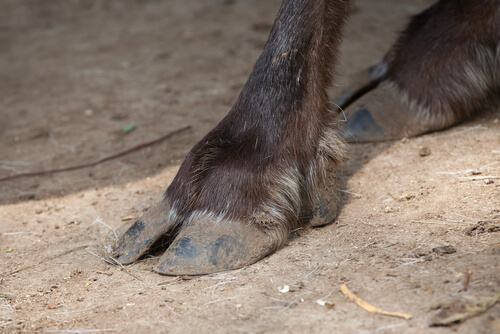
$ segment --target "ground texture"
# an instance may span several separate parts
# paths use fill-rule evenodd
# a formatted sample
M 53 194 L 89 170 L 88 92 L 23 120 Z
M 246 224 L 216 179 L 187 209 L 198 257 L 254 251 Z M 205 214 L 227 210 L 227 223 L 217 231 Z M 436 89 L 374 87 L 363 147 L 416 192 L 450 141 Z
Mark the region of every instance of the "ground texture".
M 149 258 L 124 269 L 104 262 L 106 243 L 114 238 L 113 230 L 137 217 L 160 197 L 172 179 L 179 164 L 192 145 L 219 122 L 235 100 L 265 42 L 280 1 L 276 0 L 108 1 L 33 1 L 5 0 L 0 2 L 0 178 L 23 172 L 63 167 L 94 161 L 188 125 L 192 128 L 159 144 L 90 168 L 46 176 L 26 177 L 0 183 L 0 333 L 35 332 L 206 333 L 500 333 L 500 305 L 453 327 L 429 327 L 429 322 L 451 302 L 456 308 L 488 300 L 500 291 L 500 108 L 486 108 L 479 116 L 450 130 L 394 143 L 350 145 L 350 160 L 344 165 L 341 185 L 343 205 L 337 223 L 321 228 L 296 230 L 286 245 L 268 258 L 241 270 L 194 278 L 161 276 L 150 271 L 158 258 Z M 362 69 L 378 61 L 409 17 L 429 5 L 431 1 L 359 0 L 346 31 L 334 94 Z M 382 309 L 412 314 L 409 320 L 368 313 L 341 293 L 342 283 L 362 299 Z M 134 125 L 135 129 L 124 133 L 123 126 Z

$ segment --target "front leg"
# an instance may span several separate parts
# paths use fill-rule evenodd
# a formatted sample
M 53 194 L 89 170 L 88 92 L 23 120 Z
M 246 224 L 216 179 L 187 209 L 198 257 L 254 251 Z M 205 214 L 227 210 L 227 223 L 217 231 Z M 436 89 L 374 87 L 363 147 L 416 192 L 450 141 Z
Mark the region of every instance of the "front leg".
M 173 240 L 155 268 L 159 273 L 171 275 L 197 275 L 233 269 L 252 264 L 275 250 L 285 242 L 291 230 L 300 225 L 302 216 L 308 216 L 314 225 L 323 225 L 335 219 L 336 205 L 335 183 L 327 172 L 334 173 L 344 154 L 344 147 L 336 129 L 337 123 L 332 113 L 327 109 L 328 101 L 326 89 L 331 80 L 332 63 L 336 58 L 342 28 L 348 12 L 348 2 L 340 0 L 284 0 L 266 45 L 236 103 L 225 118 L 191 150 L 163 199 L 125 232 L 114 251 L 121 263 L 131 263 L 146 253 L 158 240 L 170 235 Z

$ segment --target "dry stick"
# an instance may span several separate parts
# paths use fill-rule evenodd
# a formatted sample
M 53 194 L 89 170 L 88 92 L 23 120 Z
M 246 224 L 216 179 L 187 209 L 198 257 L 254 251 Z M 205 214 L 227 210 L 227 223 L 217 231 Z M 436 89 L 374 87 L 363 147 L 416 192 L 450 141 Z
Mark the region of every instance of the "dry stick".
M 413 223 L 428 224 L 447 225 L 457 226 L 464 225 L 477 225 L 477 223 L 467 222 L 462 222 L 458 221 L 454 222 L 443 222 L 425 221 L 414 220 L 410 221 Z
M 341 290 L 343 294 L 353 301 L 358 305 L 364 309 L 370 312 L 390 316 L 401 318 L 408 320 L 412 318 L 413 317 L 409 314 L 397 313 L 385 311 L 378 308 L 364 301 L 351 292 L 347 287 L 345 283 L 341 286 Z
M 438 318 L 431 320 L 430 326 L 447 326 L 451 325 L 455 323 L 462 322 L 469 318 L 473 317 L 482 313 L 486 311 L 494 305 L 500 300 L 500 293 L 497 293 L 496 295 L 483 302 L 478 302 L 473 305 L 466 306 L 466 309 L 457 313 L 451 314 L 443 318 Z
M 88 245 L 82 245 L 77 247 L 76 247 L 45 258 L 37 262 L 20 268 L 0 275 L 5 277 L 33 267 L 38 265 L 49 261 L 64 255 L 66 255 L 77 250 L 89 247 Z
M 464 286 L 464 291 L 467 291 L 468 286 L 470 282 L 470 279 L 472 275 L 472 271 L 470 270 L 468 270 L 465 275 Z
M 191 128 L 191 126 L 187 126 L 174 131 L 173 131 L 154 140 L 148 142 L 142 143 L 133 147 L 112 155 L 95 161 L 74 166 L 52 169 L 33 172 L 29 172 L 16 174 L 6 177 L 0 178 L 0 182 L 19 178 L 23 177 L 44 175 L 57 173 L 70 171 L 95 166 L 104 162 L 129 154 L 133 152 L 152 145 L 162 141 L 170 138 L 175 135 L 185 131 Z
M 102 258 L 101 259 L 108 263 L 112 265 L 119 270 L 125 272 L 136 279 L 143 282 L 143 283 L 147 283 L 143 279 L 135 275 L 129 270 L 121 263 L 115 258 L 110 255 L 107 250 L 109 244 L 107 244 L 108 240 L 108 238 L 111 232 L 115 233 L 115 232 L 112 228 L 111 230 L 106 236 L 103 242 L 104 251 L 105 251 L 107 257 L 112 261 L 107 261 L 106 259 Z
M 120 270 L 125 272 L 134 278 L 145 283 L 147 282 L 143 279 L 135 275 L 122 264 L 115 258 L 108 254 L 106 255 L 116 264 L 116 268 L 117 268 Z
M 462 182 L 470 181 L 474 181 L 490 179 L 496 179 L 500 178 L 500 176 L 473 176 L 469 177 L 458 177 L 457 179 Z

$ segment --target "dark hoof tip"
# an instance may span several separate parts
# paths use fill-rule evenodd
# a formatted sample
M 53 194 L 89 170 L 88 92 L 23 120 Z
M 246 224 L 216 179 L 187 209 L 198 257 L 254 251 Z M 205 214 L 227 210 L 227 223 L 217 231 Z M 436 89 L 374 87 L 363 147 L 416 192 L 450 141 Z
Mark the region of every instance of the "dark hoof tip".
M 129 264 L 137 260 L 150 251 L 153 246 L 159 241 L 169 238 L 175 227 L 175 223 L 168 219 L 170 211 L 170 206 L 164 199 L 153 206 L 141 217 L 127 228 L 121 235 L 113 248 L 111 255 L 113 257 L 122 264 Z
M 150 247 L 153 242 L 153 239 L 146 236 L 144 232 L 145 230 L 145 225 L 143 221 L 138 220 L 133 223 L 119 239 L 111 254 L 116 260 L 123 264 L 129 264 L 137 260 L 142 254 L 141 250 L 145 249 Z
M 312 209 L 312 218 L 310 222 L 311 226 L 317 227 L 327 225 L 333 223 L 337 215 L 337 210 L 338 202 L 331 196 L 328 197 L 320 196 Z
M 377 123 L 368 109 L 362 108 L 350 114 L 344 130 L 341 134 L 343 139 L 349 142 L 365 142 L 380 141 L 385 140 L 384 135 L 384 131 L 382 127 Z
M 209 219 L 201 219 L 193 222 L 183 230 L 166 251 L 160 260 L 155 270 L 159 273 L 167 275 L 200 275 L 236 269 L 252 264 L 264 257 L 272 251 L 272 243 L 264 233 L 241 222 L 227 221 L 215 222 Z
M 205 246 L 196 245 L 190 238 L 184 237 L 176 240 L 165 253 L 165 261 L 159 263 L 156 269 L 158 272 L 166 274 L 198 274 L 231 270 L 245 265 L 244 263 L 248 256 L 249 250 L 237 240 L 230 236 L 224 235 Z

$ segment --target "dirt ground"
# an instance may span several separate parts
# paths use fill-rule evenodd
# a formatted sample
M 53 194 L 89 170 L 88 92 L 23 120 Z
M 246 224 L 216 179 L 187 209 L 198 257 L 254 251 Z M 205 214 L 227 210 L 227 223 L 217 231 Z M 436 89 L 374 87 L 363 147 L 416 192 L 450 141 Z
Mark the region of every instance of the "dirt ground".
M 158 257 L 146 259 L 123 270 L 104 261 L 106 240 L 115 238 L 112 231 L 137 216 L 157 200 L 172 179 L 179 164 L 190 148 L 224 116 L 237 96 L 265 42 L 280 0 L 67 1 L 1 0 L 0 11 L 0 178 L 17 173 L 75 165 L 99 159 L 188 125 L 192 128 L 166 141 L 94 167 L 46 176 L 26 177 L 0 183 L 0 333 L 35 332 L 68 333 L 106 332 L 138 333 L 500 333 L 500 304 L 473 318 L 452 327 L 429 327 L 429 322 L 448 302 L 457 307 L 484 301 L 500 292 L 500 107 L 485 108 L 481 115 L 452 129 L 414 139 L 390 143 L 350 145 L 350 160 L 344 165 L 342 191 L 343 206 L 336 224 L 316 229 L 306 227 L 293 233 L 287 245 L 266 259 L 244 269 L 190 279 L 157 275 L 151 271 Z M 430 0 L 358 0 L 347 29 L 333 95 L 357 72 L 379 60 L 409 17 L 431 4 Z M 385 310 L 412 314 L 410 320 L 369 313 L 344 296 L 339 287 L 343 284 L 365 301 Z M 452 252 L 439 252 L 441 246 L 452 245 Z M 135 130 L 125 133 L 122 127 L 135 124 Z M 5 274 L 32 264 L 15 274 Z

